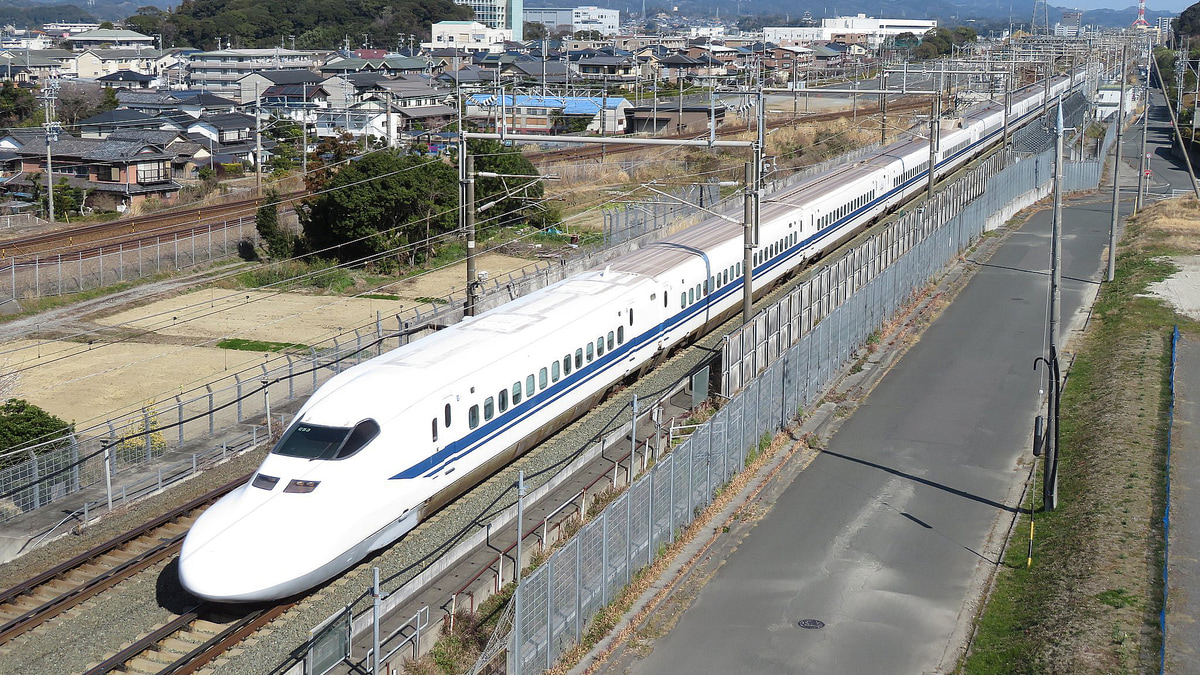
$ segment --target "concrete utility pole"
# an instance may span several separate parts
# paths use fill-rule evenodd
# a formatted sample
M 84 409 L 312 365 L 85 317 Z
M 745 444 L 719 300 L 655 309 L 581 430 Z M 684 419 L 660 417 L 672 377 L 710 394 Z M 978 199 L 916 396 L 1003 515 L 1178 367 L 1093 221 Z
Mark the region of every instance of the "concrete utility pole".
M 927 198 L 932 199 L 934 194 L 936 159 L 940 122 L 939 118 L 940 112 L 940 93 L 934 99 L 931 105 L 931 115 L 929 131 L 929 156 L 927 174 Z
M 40 93 L 44 103 L 44 115 L 45 119 L 44 126 L 46 137 L 46 170 L 48 201 L 48 221 L 53 222 L 55 218 L 54 193 L 52 158 L 52 142 L 57 141 L 58 124 L 54 121 L 55 113 L 54 106 L 58 89 L 58 80 L 53 77 Z
M 465 171 L 464 190 L 465 202 L 463 210 L 466 230 L 467 260 L 466 270 L 467 280 L 467 302 L 465 310 L 465 316 L 474 316 L 476 309 L 476 287 L 477 281 L 476 256 L 475 190 L 475 181 L 473 156 L 465 154 Z M 466 146 L 465 141 L 462 146 Z
M 261 126 L 261 100 L 259 96 L 259 88 L 256 82 L 255 89 L 255 122 L 256 126 L 255 139 L 255 161 L 256 183 L 256 196 L 262 197 L 262 169 L 261 165 L 262 161 Z
M 1127 53 L 1124 45 L 1121 52 L 1122 65 L 1120 70 L 1121 86 L 1116 121 L 1116 129 L 1113 171 L 1113 188 L 1111 221 L 1110 225 L 1107 276 L 1109 282 L 1114 280 L 1116 256 L 1116 233 L 1118 225 L 1118 216 L 1120 197 L 1120 183 L 1119 176 L 1122 147 L 1123 123 L 1125 111 Z
M 307 175 L 308 141 L 308 120 L 307 97 L 307 84 L 303 84 L 304 92 L 304 106 L 302 109 L 302 151 L 301 156 L 302 166 L 302 176 L 306 181 Z
M 753 293 L 753 252 L 756 244 L 754 220 L 754 171 L 753 162 L 747 162 L 745 166 L 745 185 L 743 221 L 744 225 L 744 251 L 743 268 L 744 272 L 743 297 L 743 323 L 748 323 L 752 317 Z
M 881 116 L 881 145 L 886 143 L 887 135 L 887 105 L 886 82 L 886 68 L 881 66 L 879 76 L 879 89 L 881 93 L 879 97 L 879 105 Z

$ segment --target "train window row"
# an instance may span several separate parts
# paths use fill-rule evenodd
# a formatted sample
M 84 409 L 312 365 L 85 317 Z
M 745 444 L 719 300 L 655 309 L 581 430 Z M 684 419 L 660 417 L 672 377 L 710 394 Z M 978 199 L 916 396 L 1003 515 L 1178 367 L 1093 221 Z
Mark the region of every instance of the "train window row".
M 907 170 L 895 178 L 894 179 L 894 188 L 916 177 L 925 169 L 928 164 L 928 161 L 924 161 L 916 166 Z
M 742 263 L 737 263 L 711 276 L 708 280 L 680 294 L 680 303 L 681 309 L 688 307 L 709 294 L 735 280 L 742 274 Z
M 512 406 L 519 405 L 524 398 L 530 398 L 580 368 L 625 343 L 625 326 L 621 325 L 614 330 L 601 335 L 593 342 L 589 341 L 586 346 L 576 349 L 573 355 L 568 353 L 562 359 L 553 361 L 547 366 L 540 368 L 536 374 L 529 374 L 523 380 L 516 381 L 509 388 L 501 389 L 495 397 L 487 396 L 482 405 L 482 421 L 489 421 L 498 413 L 504 413 Z M 480 405 L 476 404 L 468 408 L 468 426 L 472 430 L 478 427 L 481 421 Z M 433 440 L 437 442 L 437 418 L 433 422 Z M 447 428 L 450 420 L 450 407 L 447 403 L 446 410 Z M 632 307 L 629 311 L 629 324 L 633 323 Z
M 875 198 L 876 190 L 872 190 L 867 193 L 850 201 L 832 212 L 821 217 L 818 224 L 818 228 L 823 228 L 849 214 L 868 203 L 872 202 Z
M 798 234 L 794 232 L 786 237 L 764 247 L 754 254 L 754 263 L 756 266 L 767 260 L 771 259 L 780 253 L 786 248 L 793 246 L 798 242 Z
M 969 138 L 956 144 L 942 153 L 943 158 L 951 157 L 967 147 L 970 142 Z

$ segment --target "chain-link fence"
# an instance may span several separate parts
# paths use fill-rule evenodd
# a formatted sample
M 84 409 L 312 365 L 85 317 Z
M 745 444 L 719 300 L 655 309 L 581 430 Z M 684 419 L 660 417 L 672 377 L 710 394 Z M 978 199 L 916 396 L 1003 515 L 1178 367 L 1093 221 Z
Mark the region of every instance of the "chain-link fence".
M 934 200 L 870 238 L 759 316 L 760 320 L 775 313 L 774 330 L 759 330 L 760 321 L 752 322 L 731 337 L 725 353 L 727 403 L 521 582 L 509 635 L 507 672 L 522 675 L 547 671 L 561 654 L 579 641 L 591 617 L 614 599 L 623 587 L 711 501 L 717 489 L 743 468 L 764 434 L 770 434 L 812 409 L 872 334 L 954 259 L 970 247 L 994 215 L 1021 195 L 1041 189 L 1051 180 L 1052 155 L 1021 161 L 997 155 L 938 194 Z
M 8 257 L 0 267 L 0 293 L 14 300 L 73 294 L 153 276 L 162 273 L 189 269 L 236 255 L 241 241 L 248 248 L 258 246 L 258 235 L 252 217 L 206 223 L 181 232 L 112 245 L 72 253 L 37 255 L 30 258 Z

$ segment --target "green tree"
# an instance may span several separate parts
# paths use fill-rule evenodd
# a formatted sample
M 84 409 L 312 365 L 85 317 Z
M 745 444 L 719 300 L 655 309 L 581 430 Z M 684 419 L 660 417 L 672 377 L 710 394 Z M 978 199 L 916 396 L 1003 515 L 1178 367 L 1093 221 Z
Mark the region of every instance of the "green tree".
M 573 38 L 577 40 L 585 40 L 598 41 L 603 40 L 603 36 L 598 30 L 590 30 L 586 31 L 580 30 L 582 31 L 577 31 L 573 34 Z
M 87 193 L 85 189 L 73 186 L 68 183 L 66 178 L 61 178 L 54 186 L 54 217 L 60 217 L 72 213 L 79 213 L 85 201 Z M 49 201 L 43 191 L 40 195 L 40 201 L 44 213 L 49 211 Z M 44 181 L 38 180 L 37 185 L 44 185 Z
M 541 40 L 546 37 L 547 33 L 546 27 L 543 23 L 525 21 L 523 24 L 523 36 L 526 41 L 530 41 Z
M 917 48 L 915 52 L 916 58 L 922 60 L 936 58 L 938 55 L 938 50 L 936 46 L 929 42 L 922 42 Z
M 102 29 L 112 30 L 114 28 L 114 24 L 110 21 L 104 21 L 99 24 L 99 28 Z
M 268 254 L 271 258 L 279 260 L 291 258 L 294 253 L 296 245 L 295 236 L 280 225 L 278 217 L 279 192 L 273 189 L 269 189 L 264 194 L 256 213 L 256 228 Z
M 30 90 L 17 87 L 12 81 L 5 81 L 0 89 L 0 126 L 7 127 L 20 126 L 26 123 L 39 109 L 37 101 Z
M 345 262 L 391 251 L 379 264 L 385 268 L 396 262 L 413 263 L 431 250 L 431 238 L 455 229 L 457 225 L 457 171 L 442 160 L 403 155 L 395 151 L 373 153 L 345 165 L 324 183 L 324 191 L 301 209 L 301 219 L 308 248 L 315 251 L 329 250 L 327 254 Z
M 44 441 L 57 439 L 73 431 L 73 425 L 22 399 L 11 398 L 0 405 L 0 449 L 10 451 L 39 444 Z M 26 456 L 17 455 L 0 460 L 0 468 L 4 468 L 27 460 Z M 61 447 L 61 443 L 38 447 L 39 453 Z
M 476 180 L 476 204 L 481 206 L 496 202 L 478 217 L 483 227 L 512 225 L 524 222 L 535 222 L 543 226 L 549 209 L 541 202 L 544 195 L 544 181 L 524 178 L 505 177 L 501 178 L 480 178 Z M 475 156 L 475 170 L 509 176 L 540 176 L 536 168 L 519 150 L 494 140 L 469 140 L 467 150 Z M 558 221 L 551 218 L 551 225 Z

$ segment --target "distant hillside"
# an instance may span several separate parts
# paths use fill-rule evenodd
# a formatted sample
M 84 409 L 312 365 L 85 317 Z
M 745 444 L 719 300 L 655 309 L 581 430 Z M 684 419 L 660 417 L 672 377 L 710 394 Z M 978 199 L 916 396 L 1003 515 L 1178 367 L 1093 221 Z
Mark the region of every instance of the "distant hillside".
M 19 27 L 36 26 L 47 22 L 64 21 L 92 21 L 96 20 L 93 15 L 80 6 L 71 4 L 39 4 L 0 2 L 0 25 L 11 25 Z
M 142 10 L 129 21 L 131 27 L 144 33 L 162 33 L 165 45 L 186 46 L 207 49 L 215 48 L 217 38 L 228 39 L 234 47 L 267 47 L 285 44 L 290 47 L 294 36 L 295 48 L 337 48 L 348 36 L 354 49 L 369 44 L 383 48 L 396 48 L 399 39 L 407 40 L 410 34 L 428 40 L 430 24 L 439 21 L 471 18 L 471 10 L 450 0 L 185 0 L 170 13 Z

